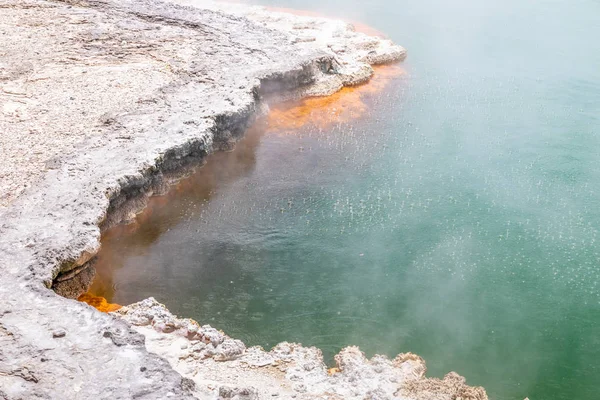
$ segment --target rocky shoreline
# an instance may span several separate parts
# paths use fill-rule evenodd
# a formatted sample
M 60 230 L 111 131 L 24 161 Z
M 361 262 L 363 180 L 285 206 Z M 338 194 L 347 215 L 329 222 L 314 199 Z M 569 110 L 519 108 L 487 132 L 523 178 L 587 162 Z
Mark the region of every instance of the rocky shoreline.
M 367 82 L 374 70 L 370 66 L 404 59 L 406 50 L 386 40 L 358 33 L 344 22 L 272 12 L 261 8 L 206 1 L 18 1 L 0 1 L 0 84 L 2 147 L 0 198 L 0 298 L 0 398 L 14 399 L 49 398 L 108 398 L 112 399 L 219 398 L 378 399 L 486 399 L 485 390 L 466 386 L 463 379 L 452 373 L 442 380 L 424 378 L 424 360 L 408 353 L 389 360 L 379 355 L 368 361 L 356 347 L 346 348 L 336 358 L 337 370 L 327 371 L 319 350 L 283 342 L 268 353 L 258 348 L 250 348 L 212 328 L 172 316 L 165 307 L 149 299 L 108 315 L 68 298 L 77 298 L 93 278 L 93 258 L 99 249 L 101 230 L 131 220 L 145 205 L 148 197 L 161 193 L 203 161 L 212 151 L 231 148 L 257 116 L 268 109 L 268 101 L 331 94 L 343 87 Z

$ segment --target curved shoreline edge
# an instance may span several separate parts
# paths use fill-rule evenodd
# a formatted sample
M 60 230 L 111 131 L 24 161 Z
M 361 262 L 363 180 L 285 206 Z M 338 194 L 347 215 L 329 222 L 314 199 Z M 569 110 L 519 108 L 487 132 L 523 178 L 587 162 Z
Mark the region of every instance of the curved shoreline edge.
M 82 125 L 99 134 L 78 136 L 76 145 L 53 156 L 42 173 L 0 213 L 0 297 L 3 301 L 0 310 L 0 398 L 109 398 L 114 399 L 215 398 L 248 399 L 265 398 L 392 399 L 488 399 L 483 389 L 466 386 L 464 379 L 451 372 L 444 380 L 424 378 L 425 366 L 421 357 L 405 353 L 392 360 L 377 355 L 368 361 L 356 346 L 344 349 L 336 358 L 337 370 L 327 372 L 320 350 L 283 342 L 268 353 L 259 348 L 246 349 L 243 343 L 207 326 L 176 317 L 151 298 L 110 315 L 53 293 L 49 286 L 72 298 L 93 278 L 93 258 L 100 248 L 100 230 L 129 220 L 145 206 L 148 197 L 160 193 L 198 165 L 213 151 L 231 148 L 257 116 L 266 110 L 266 99 L 285 99 L 332 94 L 343 87 L 367 82 L 373 72 L 371 65 L 403 60 L 406 51 L 390 41 L 356 33 L 344 22 L 267 11 L 263 8 L 204 1 L 58 1 L 22 0 L 0 3 L 1 8 L 22 17 L 44 19 L 53 15 L 69 20 L 68 43 L 64 44 L 59 31 L 49 35 L 66 47 L 69 57 L 39 67 L 51 76 L 67 77 L 76 68 L 112 67 L 102 78 L 109 79 L 115 67 L 142 68 L 149 54 L 169 77 L 158 81 L 156 88 L 126 104 L 110 103 L 95 125 Z M 75 87 L 75 94 L 92 101 L 85 85 Z M 41 42 L 48 32 L 31 29 Z M 138 83 L 143 87 L 148 75 L 140 74 Z

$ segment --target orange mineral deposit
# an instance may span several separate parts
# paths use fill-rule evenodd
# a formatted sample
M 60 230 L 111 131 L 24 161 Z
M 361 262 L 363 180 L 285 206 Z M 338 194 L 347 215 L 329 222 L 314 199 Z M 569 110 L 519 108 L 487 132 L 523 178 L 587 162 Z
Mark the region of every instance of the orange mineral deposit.
M 369 82 L 361 85 L 343 88 L 332 96 L 306 98 L 298 101 L 291 101 L 272 106 L 267 118 L 269 131 L 286 132 L 295 130 L 309 124 L 323 129 L 338 123 L 346 123 L 363 116 L 369 110 L 365 101 L 367 96 L 380 92 L 387 86 L 390 81 L 405 73 L 403 68 L 395 64 L 374 67 L 375 73 Z
M 104 297 L 96 296 L 88 292 L 81 295 L 77 300 L 88 304 L 92 306 L 98 310 L 102 312 L 106 312 L 106 313 L 118 310 L 123 307 L 121 305 L 112 303 L 108 303 Z

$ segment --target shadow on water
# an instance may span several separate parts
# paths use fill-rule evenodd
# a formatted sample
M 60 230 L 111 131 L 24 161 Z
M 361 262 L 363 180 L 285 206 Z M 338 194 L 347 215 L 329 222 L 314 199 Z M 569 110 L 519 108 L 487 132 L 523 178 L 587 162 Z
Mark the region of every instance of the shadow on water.
M 116 226 L 106 231 L 101 237 L 102 249 L 98 255 L 96 266 L 96 277 L 88 292 L 94 296 L 102 297 L 110 301 L 114 298 L 116 287 L 114 273 L 124 264 L 124 260 L 131 255 L 142 252 L 154 243 L 166 232 L 186 218 L 193 217 L 203 205 L 209 201 L 218 188 L 251 172 L 256 162 L 256 150 L 262 136 L 266 130 L 266 119 L 262 118 L 255 122 L 243 139 L 239 141 L 233 151 L 212 153 L 203 166 L 190 176 L 183 179 L 171 188 L 165 195 L 152 197 L 145 208 L 130 224 Z M 86 296 L 79 299 L 88 302 Z

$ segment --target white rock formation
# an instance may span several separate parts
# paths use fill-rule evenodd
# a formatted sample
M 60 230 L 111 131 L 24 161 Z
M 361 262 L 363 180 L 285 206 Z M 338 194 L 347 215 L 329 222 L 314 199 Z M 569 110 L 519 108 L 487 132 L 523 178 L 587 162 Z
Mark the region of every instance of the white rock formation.
M 319 349 L 286 342 L 279 344 L 268 352 L 259 347 L 246 348 L 244 344 L 207 325 L 201 326 L 191 319 L 180 319 L 170 313 L 165 306 L 151 298 L 121 309 L 115 313 L 132 325 L 134 329 L 145 337 L 147 350 L 167 359 L 176 371 L 196 382 L 194 396 L 203 399 L 227 398 L 246 399 L 288 398 L 303 399 L 425 399 L 454 400 L 459 398 L 482 400 L 487 398 L 484 389 L 468 387 L 463 378 L 452 372 L 443 380 L 425 378 L 426 367 L 423 359 L 411 353 L 400 354 L 392 360 L 378 355 L 368 360 L 358 347 L 347 347 L 335 356 L 336 367 L 328 370 Z

